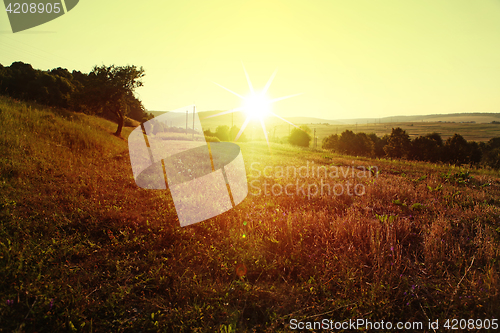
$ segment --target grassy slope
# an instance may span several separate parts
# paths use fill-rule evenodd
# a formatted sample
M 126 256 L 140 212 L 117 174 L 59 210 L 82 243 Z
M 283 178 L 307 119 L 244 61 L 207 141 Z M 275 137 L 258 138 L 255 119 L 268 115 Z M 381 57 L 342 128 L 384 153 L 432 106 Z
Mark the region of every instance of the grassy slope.
M 431 320 L 451 318 L 495 318 L 499 310 L 500 181 L 492 171 L 475 170 L 471 179 L 459 169 L 427 164 L 349 158 L 273 144 L 271 156 L 263 143 L 241 143 L 250 182 L 275 184 L 295 183 L 295 179 L 257 177 L 251 166 L 300 166 L 307 162 L 344 168 L 352 165 L 379 166 L 379 178 L 337 179 L 324 180 L 332 185 L 349 181 L 365 184 L 366 194 L 362 196 L 249 196 L 237 208 L 210 220 L 185 228 L 179 227 L 172 201 L 166 191 L 150 191 L 137 188 L 132 177 L 126 141 L 112 136 L 115 125 L 104 120 L 79 114 L 68 114 L 32 107 L 0 96 L 0 312 L 0 332 L 21 331 L 53 332 L 62 331 L 207 331 L 284 330 L 291 318 L 312 320 L 362 318 L 377 320 Z M 234 270 L 241 262 L 249 269 L 246 278 L 239 279 Z M 320 179 L 311 177 L 300 181 L 316 184 Z

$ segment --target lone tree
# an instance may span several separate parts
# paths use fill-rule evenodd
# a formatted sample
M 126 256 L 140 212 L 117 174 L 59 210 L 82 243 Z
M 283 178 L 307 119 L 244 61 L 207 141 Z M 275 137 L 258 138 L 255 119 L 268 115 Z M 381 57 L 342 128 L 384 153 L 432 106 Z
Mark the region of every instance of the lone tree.
M 459 134 L 455 133 L 453 136 L 448 138 L 444 144 L 444 149 L 445 153 L 444 156 L 446 162 L 451 163 L 457 165 L 461 165 L 469 162 L 470 148 L 469 144 L 464 137 Z
M 339 137 L 338 134 L 333 134 L 324 138 L 322 142 L 322 148 L 325 149 L 333 150 L 337 150 L 338 148 Z
M 399 128 L 393 128 L 391 134 L 388 139 L 387 145 L 383 148 L 388 157 L 395 158 L 406 158 L 408 155 L 411 146 L 411 142 L 408 134 L 403 129 Z
M 409 155 L 410 159 L 433 162 L 436 162 L 442 159 L 443 153 L 443 141 L 441 137 L 438 133 L 432 133 L 425 136 L 420 136 L 412 140 L 411 144 L 410 153 Z
M 305 147 L 308 147 L 310 142 L 312 138 L 309 133 L 311 132 L 310 128 L 305 125 L 301 125 L 300 129 L 296 128 L 292 129 L 291 133 L 288 139 L 289 143 L 293 145 Z
M 88 78 L 91 84 L 90 103 L 97 112 L 112 114 L 117 119 L 118 127 L 115 133 L 116 136 L 121 136 L 121 132 L 124 125 L 125 116 L 129 108 L 127 101 L 135 99 L 134 92 L 136 88 L 143 86 L 141 79 L 145 76 L 144 70 L 141 66 L 139 69 L 135 66 L 107 66 L 103 65 L 99 67 L 95 66 L 89 74 Z
M 221 125 L 216 128 L 215 136 L 219 138 L 220 141 L 228 141 L 230 140 L 229 135 L 230 130 L 229 126 L 225 125 Z

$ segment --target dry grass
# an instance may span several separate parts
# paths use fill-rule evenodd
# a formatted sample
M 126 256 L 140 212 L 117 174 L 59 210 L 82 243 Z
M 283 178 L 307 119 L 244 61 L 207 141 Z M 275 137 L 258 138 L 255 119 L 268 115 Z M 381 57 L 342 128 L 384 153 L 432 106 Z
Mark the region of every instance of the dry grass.
M 101 119 L 31 106 L 0 97 L 0 310 L 0 331 L 55 332 L 63 331 L 102 332 L 173 331 L 177 332 L 286 331 L 291 318 L 307 320 L 362 318 L 376 320 L 443 320 L 449 318 L 495 318 L 499 308 L 500 182 L 497 174 L 488 170 L 471 170 L 414 162 L 346 158 L 324 152 L 272 144 L 272 156 L 264 143 L 241 143 L 249 182 L 286 185 L 286 177 L 257 177 L 251 167 L 255 161 L 262 172 L 265 166 L 301 166 L 310 163 L 347 169 L 352 166 L 378 166 L 378 177 L 341 177 L 323 180 L 331 185 L 353 182 L 365 185 L 366 192 L 363 196 L 335 195 L 249 196 L 235 209 L 207 221 L 184 228 L 180 228 L 169 192 L 138 189 L 132 177 L 126 142 L 111 135 L 116 125 Z M 248 271 L 242 279 L 236 275 L 236 267 L 243 263 Z M 320 181 L 319 177 L 306 177 L 300 181 L 310 184 Z

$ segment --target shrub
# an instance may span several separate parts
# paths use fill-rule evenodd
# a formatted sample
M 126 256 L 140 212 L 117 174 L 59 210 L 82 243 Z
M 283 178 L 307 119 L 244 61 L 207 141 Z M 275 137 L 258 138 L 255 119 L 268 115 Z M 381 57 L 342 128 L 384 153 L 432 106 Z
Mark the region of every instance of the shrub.
M 232 126 L 229 132 L 229 136 L 231 140 L 235 140 L 240 130 L 241 129 L 236 126 Z M 242 142 L 246 142 L 248 141 L 247 138 L 243 132 L 240 136 L 237 141 Z
M 312 138 L 309 134 L 307 130 L 311 131 L 310 130 L 307 126 L 303 125 L 300 129 L 296 128 L 293 129 L 288 139 L 288 142 L 293 145 L 305 147 L 308 147 L 310 142 Z
M 229 126 L 225 125 L 221 125 L 216 128 L 215 135 L 221 141 L 229 141 Z
M 415 160 L 435 162 L 439 160 L 441 156 L 441 152 L 442 142 L 441 138 L 439 134 L 435 133 L 437 136 L 432 137 L 435 134 L 429 134 L 425 136 L 420 136 L 414 139 L 411 143 L 411 151 L 409 157 Z
M 337 150 L 338 148 L 339 137 L 337 134 L 333 134 L 324 138 L 322 142 L 322 148 L 324 149 Z
M 212 136 L 205 136 L 206 143 L 207 142 L 220 142 L 219 138 Z

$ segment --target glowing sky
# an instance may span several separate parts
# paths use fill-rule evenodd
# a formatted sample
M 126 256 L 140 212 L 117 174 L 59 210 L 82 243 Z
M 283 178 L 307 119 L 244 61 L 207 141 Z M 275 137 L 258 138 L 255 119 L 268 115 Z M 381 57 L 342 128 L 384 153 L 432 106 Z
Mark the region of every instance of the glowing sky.
M 263 87 L 276 68 L 278 72 L 267 93 L 270 99 L 302 92 L 302 95 L 273 104 L 273 111 L 282 116 L 311 116 L 329 119 L 464 112 L 500 112 L 500 1 L 496 0 L 370 0 L 366 1 L 354 0 L 253 0 L 111 1 L 82 0 L 74 9 L 56 20 L 23 32 L 12 34 L 6 12 L 0 13 L 0 63 L 6 66 L 15 61 L 24 61 L 40 69 L 62 67 L 89 72 L 94 65 L 109 64 L 142 66 L 146 69 L 145 86 L 137 91 L 148 110 L 169 110 L 196 103 L 198 110 L 224 110 L 238 107 L 242 103 L 238 97 L 215 85 L 214 81 L 241 95 L 247 95 L 249 90 L 242 66 L 243 62 L 256 90 Z

